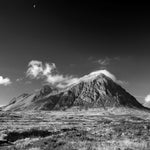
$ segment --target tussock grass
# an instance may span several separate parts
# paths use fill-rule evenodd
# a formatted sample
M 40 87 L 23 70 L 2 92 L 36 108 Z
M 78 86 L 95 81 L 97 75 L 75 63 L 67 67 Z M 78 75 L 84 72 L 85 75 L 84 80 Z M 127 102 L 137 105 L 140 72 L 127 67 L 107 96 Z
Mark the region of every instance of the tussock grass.
M 32 111 L 19 113 L 21 112 L 4 113 L 6 112 L 0 113 L 0 134 L 3 138 L 0 140 L 5 140 L 11 142 L 12 146 L 8 143 L 4 145 L 0 145 L 0 150 L 30 150 L 34 149 L 41 150 L 50 150 L 48 149 L 57 150 L 149 150 L 150 144 L 150 114 L 146 112 L 132 109 L 120 109 L 112 109 L 102 110 L 98 109 L 78 110 L 71 110 L 52 112 L 44 111 L 36 112 Z

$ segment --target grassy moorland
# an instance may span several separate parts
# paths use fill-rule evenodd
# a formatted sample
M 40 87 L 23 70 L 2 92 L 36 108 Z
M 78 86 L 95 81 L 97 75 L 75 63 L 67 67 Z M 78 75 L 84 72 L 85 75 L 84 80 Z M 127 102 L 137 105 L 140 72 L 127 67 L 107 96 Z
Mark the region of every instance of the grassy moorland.
M 150 113 L 145 112 L 131 109 L 125 109 L 121 108 L 119 109 L 111 109 L 107 110 L 99 109 L 95 109 L 81 110 L 73 109 L 62 111 L 45 111 L 31 112 L 0 112 L 0 150 L 150 150 Z

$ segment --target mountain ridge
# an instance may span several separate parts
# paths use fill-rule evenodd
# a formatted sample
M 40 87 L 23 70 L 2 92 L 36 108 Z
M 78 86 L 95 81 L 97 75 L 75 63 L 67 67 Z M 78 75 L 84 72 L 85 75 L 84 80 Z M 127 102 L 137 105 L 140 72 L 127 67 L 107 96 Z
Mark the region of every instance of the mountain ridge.
M 67 88 L 61 89 L 54 88 L 49 85 L 45 85 L 38 93 L 26 94 L 24 94 L 14 101 L 3 107 L 3 110 L 7 111 L 8 110 L 16 111 L 25 110 L 62 110 L 73 107 L 88 108 L 92 108 L 99 107 L 97 108 L 118 107 L 126 107 L 140 109 L 147 109 L 141 104 L 130 94 L 112 79 L 106 75 L 102 73 L 96 73 L 90 74 L 82 77 L 79 82 L 75 83 Z

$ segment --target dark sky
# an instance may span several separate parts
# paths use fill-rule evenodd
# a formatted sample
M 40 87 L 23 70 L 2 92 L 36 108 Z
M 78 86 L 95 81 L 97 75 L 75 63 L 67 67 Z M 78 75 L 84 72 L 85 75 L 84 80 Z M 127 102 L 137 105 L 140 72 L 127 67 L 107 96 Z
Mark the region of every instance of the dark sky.
M 150 71 L 149 67 L 150 61 L 150 17 L 149 8 L 150 6 L 141 4 L 128 5 L 123 3 L 122 4 L 106 3 L 85 2 L 83 3 L 75 1 L 76 2 L 58 1 L 52 2 L 44 0 L 1 0 L 0 3 L 0 76 L 6 77 L 10 78 L 12 84 L 7 86 L 0 85 L 0 104 L 5 104 L 15 96 L 17 96 L 24 92 L 32 92 L 36 89 L 40 88 L 42 84 L 42 80 L 32 80 L 26 77 L 25 73 L 28 67 L 28 63 L 32 60 L 38 60 L 43 62 L 55 63 L 59 71 L 63 74 L 68 74 L 77 76 L 81 76 L 102 68 L 105 68 L 116 76 L 120 80 L 127 82 L 127 84 L 123 85 L 130 93 L 137 97 L 139 101 L 143 102 L 144 97 L 150 93 Z M 99 60 L 108 61 L 104 66 L 97 61 Z M 19 78 L 23 79 L 18 82 L 15 80 Z

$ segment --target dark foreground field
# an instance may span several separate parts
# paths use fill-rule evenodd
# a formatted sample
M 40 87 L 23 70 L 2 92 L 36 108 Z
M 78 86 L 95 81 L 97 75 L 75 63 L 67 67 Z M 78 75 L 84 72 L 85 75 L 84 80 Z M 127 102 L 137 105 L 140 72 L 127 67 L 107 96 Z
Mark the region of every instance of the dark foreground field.
M 101 109 L 77 110 L 58 111 L 48 112 L 44 111 L 38 112 L 12 112 L 14 113 L 6 112 L 0 112 L 0 150 L 150 150 L 150 114 L 142 111 L 125 109 L 119 109 L 110 109 L 106 111 Z

